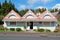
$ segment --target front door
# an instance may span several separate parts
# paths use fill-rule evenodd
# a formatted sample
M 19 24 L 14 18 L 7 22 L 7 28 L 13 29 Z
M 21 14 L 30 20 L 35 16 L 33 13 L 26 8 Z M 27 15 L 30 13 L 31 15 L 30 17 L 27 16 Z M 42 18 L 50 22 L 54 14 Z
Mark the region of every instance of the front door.
M 33 29 L 33 22 L 30 22 L 30 29 Z

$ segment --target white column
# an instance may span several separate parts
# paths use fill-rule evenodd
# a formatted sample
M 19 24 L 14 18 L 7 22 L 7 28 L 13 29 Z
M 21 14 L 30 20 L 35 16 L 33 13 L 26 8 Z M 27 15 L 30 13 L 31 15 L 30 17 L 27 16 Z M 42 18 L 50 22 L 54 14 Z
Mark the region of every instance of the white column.
M 51 21 L 50 23 L 50 28 L 51 26 Z
M 24 23 L 27 27 L 27 20 L 25 24 L 25 21 Z
M 43 27 L 43 23 L 42 21 L 42 25 Z
M 17 20 L 16 23 L 16 27 L 18 23 L 18 22 Z
M 58 26 L 58 22 L 55 22 L 55 26 Z
M 5 20 L 3 26 L 6 27 L 7 25 L 6 26 L 6 22 Z

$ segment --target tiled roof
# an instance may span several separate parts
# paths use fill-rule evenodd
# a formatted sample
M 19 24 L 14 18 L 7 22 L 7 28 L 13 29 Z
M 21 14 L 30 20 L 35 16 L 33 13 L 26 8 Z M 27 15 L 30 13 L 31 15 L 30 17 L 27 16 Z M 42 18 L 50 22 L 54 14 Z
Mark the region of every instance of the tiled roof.
M 3 20 L 8 20 L 6 21 L 11 20 L 15 21 L 13 20 L 25 21 L 57 21 L 57 19 L 48 11 L 48 15 L 49 13 L 52 17 L 53 16 L 53 18 L 43 18 L 44 15 L 47 14 L 47 11 L 44 12 L 40 14 L 41 15 L 37 17 L 34 13 L 30 10 L 27 12 L 26 13 L 22 18 L 18 13 L 16 13 L 13 9 L 11 12 L 12 12 L 18 17 L 20 18 L 8 18 L 8 17 L 10 13 L 10 12 L 3 18 Z M 25 15 L 29 12 L 32 12 L 34 16 L 36 16 L 36 18 L 24 18 L 24 16 L 27 16 Z

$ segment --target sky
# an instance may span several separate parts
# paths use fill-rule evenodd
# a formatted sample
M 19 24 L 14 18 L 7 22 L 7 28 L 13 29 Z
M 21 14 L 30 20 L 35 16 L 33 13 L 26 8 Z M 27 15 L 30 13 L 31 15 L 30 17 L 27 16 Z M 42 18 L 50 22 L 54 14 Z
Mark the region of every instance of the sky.
M 49 9 L 57 8 L 60 9 L 60 0 L 11 0 L 12 2 L 18 10 L 28 9 L 32 9 L 43 8 L 43 7 Z M 0 0 L 1 3 L 5 2 L 3 1 L 5 0 Z M 6 0 L 8 1 L 10 0 Z

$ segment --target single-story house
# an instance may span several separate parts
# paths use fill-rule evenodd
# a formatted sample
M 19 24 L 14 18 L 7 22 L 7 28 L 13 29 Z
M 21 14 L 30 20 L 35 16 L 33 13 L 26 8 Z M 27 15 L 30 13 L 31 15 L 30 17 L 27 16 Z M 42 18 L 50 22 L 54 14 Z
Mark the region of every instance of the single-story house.
M 23 31 L 24 29 L 25 24 L 27 26 L 26 30 L 31 30 L 32 29 L 33 30 L 39 28 L 44 29 L 48 29 L 52 31 L 54 31 L 55 30 L 57 26 L 57 22 L 58 22 L 56 17 L 52 15 L 52 13 L 48 11 L 46 11 L 42 13 L 38 16 L 30 10 L 27 11 L 25 15 L 21 17 L 20 15 L 13 10 L 11 10 L 3 19 L 2 21 L 4 22 L 3 26 L 9 29 L 12 28 L 21 28 Z

